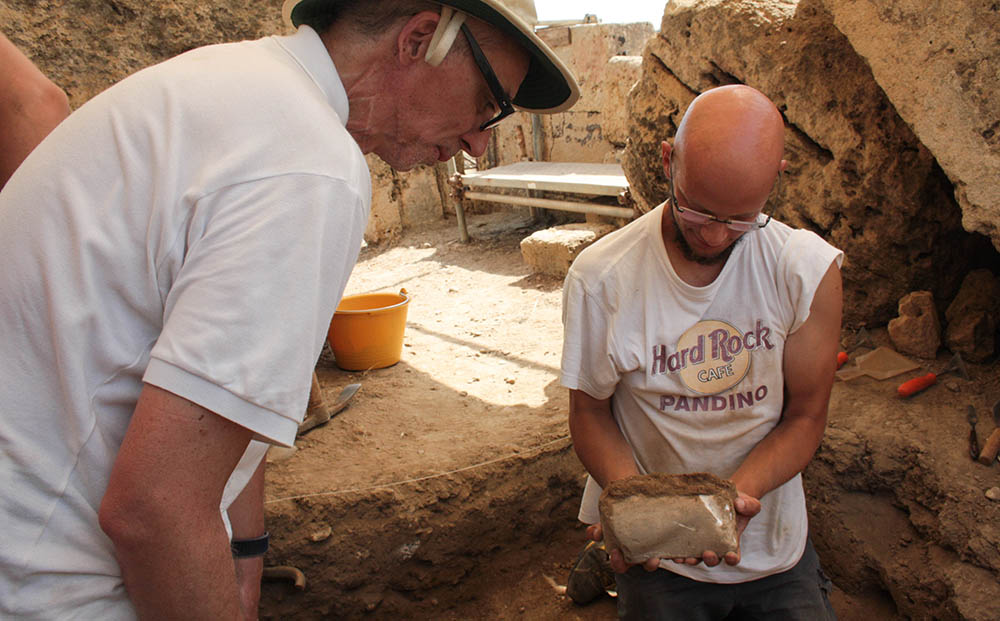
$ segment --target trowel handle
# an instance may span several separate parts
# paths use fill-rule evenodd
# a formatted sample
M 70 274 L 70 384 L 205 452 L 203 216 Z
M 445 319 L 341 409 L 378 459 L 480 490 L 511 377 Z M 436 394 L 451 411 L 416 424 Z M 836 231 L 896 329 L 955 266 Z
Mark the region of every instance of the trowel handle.
M 978 459 L 981 464 L 989 466 L 995 461 L 1000 450 L 1000 428 L 997 428 L 991 433 L 983 447 Z
M 938 376 L 932 372 L 927 374 L 907 381 L 900 385 L 897 390 L 898 395 L 903 398 L 909 397 L 935 384 Z

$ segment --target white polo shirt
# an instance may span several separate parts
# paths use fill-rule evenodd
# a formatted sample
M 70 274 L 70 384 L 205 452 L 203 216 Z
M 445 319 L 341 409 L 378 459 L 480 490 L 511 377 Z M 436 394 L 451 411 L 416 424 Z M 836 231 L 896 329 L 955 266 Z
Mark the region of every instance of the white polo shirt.
M 242 489 L 270 443 L 292 445 L 307 402 L 313 370 L 331 318 L 355 262 L 370 207 L 370 175 L 360 149 L 346 130 L 348 97 L 318 34 L 303 26 L 296 35 L 200 48 L 135 74 L 91 100 L 62 123 L 24 162 L 0 195 L 0 344 L 0 472 L 5 488 L 0 500 L 0 616 L 7 618 L 125 619 L 134 617 L 109 541 L 99 528 L 97 515 L 113 463 L 144 381 L 195 402 L 253 431 L 256 438 L 226 488 L 223 510 Z

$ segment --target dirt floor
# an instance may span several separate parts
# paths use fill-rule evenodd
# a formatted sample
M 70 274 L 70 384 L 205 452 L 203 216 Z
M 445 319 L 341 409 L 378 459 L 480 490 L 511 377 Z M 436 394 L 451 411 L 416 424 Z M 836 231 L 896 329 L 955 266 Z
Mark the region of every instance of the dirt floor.
M 460 244 L 453 220 L 408 233 L 392 247 L 364 249 L 346 293 L 395 292 L 404 287 L 411 296 L 402 359 L 391 368 L 348 373 L 321 359 L 318 373 L 326 399 L 332 401 L 344 386 L 359 381 L 362 387 L 347 408 L 326 425 L 300 437 L 294 455 L 272 463 L 268 471 L 267 510 L 273 541 L 267 564 L 298 566 L 308 579 L 304 591 L 282 582 L 265 583 L 260 616 L 266 619 L 350 618 L 595 620 L 615 618 L 614 600 L 608 596 L 581 608 L 562 593 L 569 570 L 585 540 L 575 516 L 585 473 L 572 452 L 567 429 L 567 393 L 558 383 L 561 340 L 561 279 L 532 274 L 520 257 L 518 242 L 539 226 L 507 211 L 470 217 L 471 245 Z M 964 520 L 985 523 L 983 556 L 1000 553 L 1000 504 L 985 500 L 981 491 L 1000 482 L 1000 468 L 980 466 L 961 453 L 968 429 L 963 413 L 966 400 L 979 406 L 981 439 L 994 428 L 986 408 L 1000 397 L 996 362 L 973 369 L 975 382 L 952 380 L 926 392 L 921 407 L 936 414 L 917 421 L 899 421 L 900 405 L 893 392 L 898 381 L 877 382 L 866 378 L 836 385 L 831 411 L 832 449 L 822 449 L 818 485 L 840 485 L 834 479 L 854 480 L 845 447 L 853 446 L 841 420 L 864 420 L 883 434 L 915 438 L 930 448 L 939 437 L 953 457 L 927 460 L 944 480 L 962 477 L 964 491 L 952 500 L 966 502 L 965 495 L 976 495 Z M 832 595 L 842 621 L 903 618 L 903 599 L 915 588 L 873 559 L 870 567 L 843 568 L 844 559 L 824 559 L 849 578 Z M 837 514 L 848 534 L 853 526 L 889 543 L 901 535 L 897 515 L 906 503 L 889 498 L 885 515 L 873 515 L 863 502 L 852 515 Z M 997 575 L 996 563 L 958 549 L 954 554 L 976 565 L 977 572 L 949 581 L 951 591 L 976 590 L 975 581 Z M 841 544 L 855 552 L 871 544 L 859 534 L 853 541 L 822 540 L 816 547 L 831 558 Z M 936 537 L 931 527 L 910 536 L 915 551 L 922 536 Z M 853 491 L 837 490 L 838 508 Z M 871 551 L 869 556 L 896 555 L 899 550 Z M 981 618 L 958 610 L 953 618 Z

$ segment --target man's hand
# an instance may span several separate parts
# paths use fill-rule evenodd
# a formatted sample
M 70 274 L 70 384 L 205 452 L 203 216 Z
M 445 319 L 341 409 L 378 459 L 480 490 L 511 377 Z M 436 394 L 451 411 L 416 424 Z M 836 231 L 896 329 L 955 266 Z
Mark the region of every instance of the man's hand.
M 608 550 L 611 568 L 617 573 L 625 573 L 629 567 L 636 565 L 626 563 L 623 555 L 620 549 Z M 591 525 L 587 529 L 587 533 L 588 537 L 595 541 L 603 541 L 603 529 L 600 523 Z M 656 558 L 651 558 L 640 564 L 648 571 L 655 571 L 659 566 L 660 559 Z
M 759 500 L 742 492 L 738 492 L 738 496 L 735 503 L 737 534 L 737 540 L 739 541 L 750 520 L 760 512 L 761 504 Z M 707 567 L 712 567 L 716 566 L 724 559 L 726 564 L 732 566 L 736 565 L 742 560 L 739 546 L 736 551 L 726 553 L 721 560 L 715 551 L 705 551 L 701 557 L 677 558 L 671 560 L 679 564 L 696 565 L 703 561 Z

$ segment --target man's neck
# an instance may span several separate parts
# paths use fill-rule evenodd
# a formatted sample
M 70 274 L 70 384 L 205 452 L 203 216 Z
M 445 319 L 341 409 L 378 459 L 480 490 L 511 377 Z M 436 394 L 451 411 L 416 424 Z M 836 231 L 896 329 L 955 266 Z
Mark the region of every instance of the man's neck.
M 378 114 L 392 106 L 385 99 L 387 95 L 386 78 L 389 72 L 385 62 L 387 52 L 385 48 L 391 41 L 374 42 L 366 38 L 362 43 L 357 35 L 335 25 L 321 36 L 340 78 L 348 97 L 349 115 L 346 128 L 365 153 L 371 153 L 378 145 L 379 137 L 375 130 L 379 125 Z

